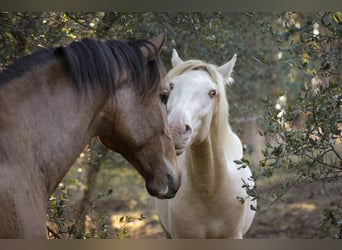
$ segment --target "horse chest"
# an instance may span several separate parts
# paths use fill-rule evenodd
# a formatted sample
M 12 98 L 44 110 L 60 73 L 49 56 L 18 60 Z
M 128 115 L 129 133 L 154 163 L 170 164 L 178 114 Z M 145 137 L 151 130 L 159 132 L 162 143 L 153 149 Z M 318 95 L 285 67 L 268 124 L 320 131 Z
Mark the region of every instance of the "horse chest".
M 222 215 L 229 214 L 231 210 L 242 208 L 242 204 L 236 199 L 236 195 L 230 192 L 212 193 L 212 190 L 207 189 L 206 187 L 195 192 L 189 190 L 189 192 L 180 190 L 179 194 L 170 202 L 173 203 L 173 207 L 178 209 L 183 208 L 184 213 L 181 214 L 186 214 L 191 217 L 192 216 L 196 216 L 204 218 L 213 219 L 217 217 L 221 217 Z
M 173 237 L 190 238 L 225 238 L 236 237 L 236 236 L 241 219 L 243 216 L 244 206 L 236 199 L 236 195 L 228 191 L 226 192 L 217 192 L 214 194 L 208 194 L 210 193 L 207 188 L 203 187 L 195 192 L 185 186 L 183 186 L 175 198 L 171 200 L 172 222 L 174 230 L 171 230 L 176 233 Z M 178 212 L 182 210 L 182 214 Z
M 173 216 L 172 226 L 174 230 L 170 230 L 176 235 L 171 236 L 174 238 L 239 238 L 238 233 L 243 209 L 239 209 L 237 214 L 237 209 L 227 208 L 222 208 L 221 206 L 215 207 L 215 204 L 204 206 L 192 204 L 194 209 L 187 208 L 182 209 L 182 214 L 178 213 Z

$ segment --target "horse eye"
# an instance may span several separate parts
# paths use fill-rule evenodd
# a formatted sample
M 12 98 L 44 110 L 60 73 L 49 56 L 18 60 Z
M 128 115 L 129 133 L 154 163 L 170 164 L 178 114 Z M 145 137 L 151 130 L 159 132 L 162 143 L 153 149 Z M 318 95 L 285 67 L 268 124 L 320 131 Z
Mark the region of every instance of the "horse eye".
M 165 92 L 161 94 L 160 97 L 162 102 L 166 105 L 168 100 L 169 94 L 168 92 Z
M 170 82 L 169 87 L 171 91 L 174 87 L 174 84 L 172 83 L 171 84 Z
M 216 90 L 212 90 L 208 93 L 210 97 L 214 97 L 216 94 Z

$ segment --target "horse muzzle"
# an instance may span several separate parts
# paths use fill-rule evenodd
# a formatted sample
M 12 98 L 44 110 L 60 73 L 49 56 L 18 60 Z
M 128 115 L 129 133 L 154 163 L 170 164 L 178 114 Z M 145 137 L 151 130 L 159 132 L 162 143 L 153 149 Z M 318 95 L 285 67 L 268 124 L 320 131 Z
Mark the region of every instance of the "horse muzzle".
M 180 182 L 181 178 L 180 176 L 177 176 L 177 178 L 173 177 L 169 174 L 167 174 L 165 178 L 166 182 L 166 184 L 163 180 L 162 182 L 155 180 L 146 181 L 146 188 L 150 195 L 151 195 L 159 199 L 169 199 L 173 198 L 176 194 L 180 186 Z M 160 185 L 164 183 L 167 185 Z
M 186 149 L 190 142 L 192 136 L 193 130 L 191 126 L 183 122 L 179 121 L 169 121 L 169 124 L 174 144 L 176 153 L 177 156 L 181 155 Z

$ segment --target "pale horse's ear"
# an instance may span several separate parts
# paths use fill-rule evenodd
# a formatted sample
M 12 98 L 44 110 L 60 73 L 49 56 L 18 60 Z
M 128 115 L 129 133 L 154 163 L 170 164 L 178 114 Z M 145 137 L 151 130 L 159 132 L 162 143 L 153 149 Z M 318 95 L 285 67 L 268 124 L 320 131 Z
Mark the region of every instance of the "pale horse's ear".
M 234 67 L 237 59 L 237 55 L 235 53 L 234 55 L 230 61 L 226 63 L 221 66 L 218 67 L 218 72 L 221 73 L 224 79 L 225 83 L 228 83 L 226 84 L 231 85 L 234 81 L 232 77 L 231 76 Z
M 180 57 L 179 57 L 177 52 L 176 49 L 173 49 L 172 52 L 172 56 L 171 61 L 172 67 L 174 67 L 184 62 L 183 61 Z

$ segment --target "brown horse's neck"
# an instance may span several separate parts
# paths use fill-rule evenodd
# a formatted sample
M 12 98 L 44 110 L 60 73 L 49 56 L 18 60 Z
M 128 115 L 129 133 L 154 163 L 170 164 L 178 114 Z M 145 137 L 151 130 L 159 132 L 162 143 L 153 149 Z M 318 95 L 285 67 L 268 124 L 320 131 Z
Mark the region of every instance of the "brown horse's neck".
M 43 68 L 38 69 L 32 73 L 27 73 L 16 79 L 0 87 L 0 148 L 6 160 L 5 166 L 11 167 L 15 165 L 35 182 L 45 182 L 48 195 L 52 192 L 89 141 L 96 133 L 97 114 L 101 104 L 81 98 L 81 94 L 77 93 L 69 76 L 56 61 L 51 61 Z M 100 100 L 104 98 L 96 98 Z

